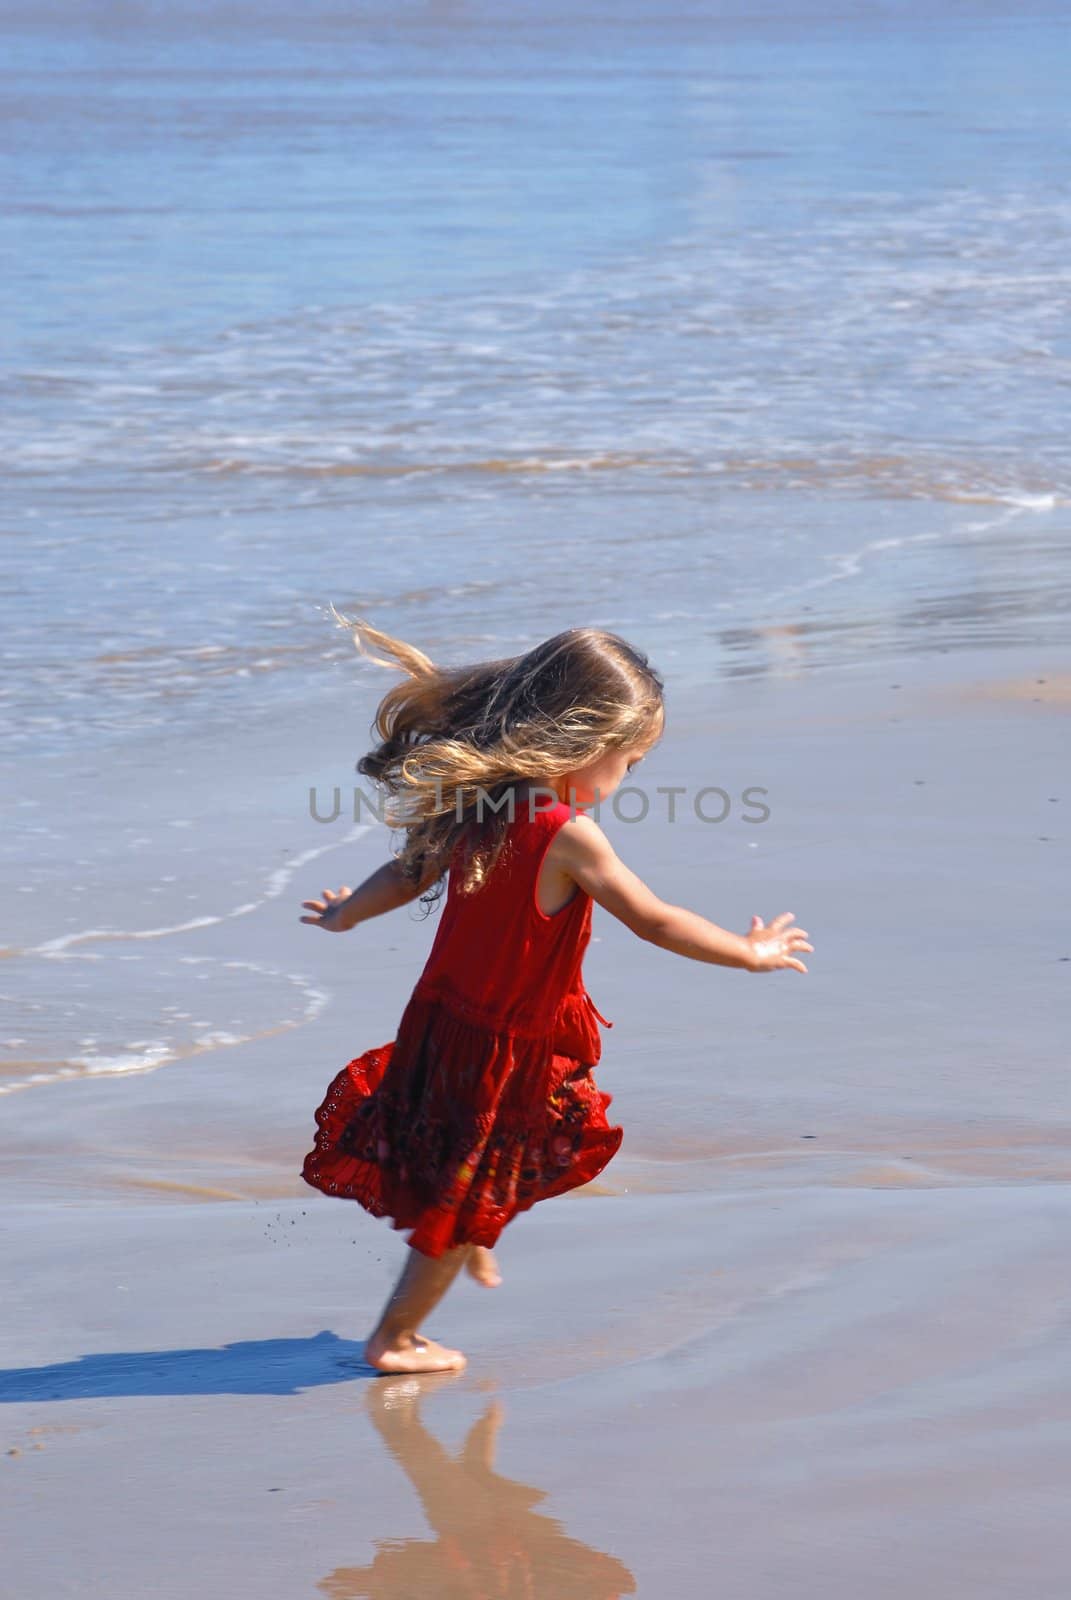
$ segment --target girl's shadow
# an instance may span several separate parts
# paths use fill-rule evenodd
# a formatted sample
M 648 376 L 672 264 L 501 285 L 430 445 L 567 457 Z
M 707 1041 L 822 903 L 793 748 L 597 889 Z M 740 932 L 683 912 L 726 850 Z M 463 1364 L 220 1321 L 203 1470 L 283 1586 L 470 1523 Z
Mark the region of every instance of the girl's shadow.
M 65 1400 L 130 1395 L 251 1394 L 295 1394 L 307 1388 L 349 1381 L 358 1376 L 377 1377 L 382 1375 L 363 1361 L 364 1345 L 324 1330 L 312 1337 L 237 1342 L 217 1348 L 112 1353 L 86 1356 L 69 1362 L 40 1367 L 0 1369 L 0 1402 Z

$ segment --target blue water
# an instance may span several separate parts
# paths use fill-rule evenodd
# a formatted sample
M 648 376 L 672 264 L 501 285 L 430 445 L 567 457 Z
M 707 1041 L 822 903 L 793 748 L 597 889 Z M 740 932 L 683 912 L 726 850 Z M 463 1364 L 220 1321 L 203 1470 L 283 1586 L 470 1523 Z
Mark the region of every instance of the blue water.
M 333 860 L 303 811 L 306 784 L 351 780 L 380 678 L 362 668 L 326 608 L 358 611 L 444 660 L 507 654 L 577 622 L 615 627 L 648 650 L 673 693 L 743 678 L 883 672 L 905 657 L 1062 645 L 1071 611 L 1067 397 L 1071 371 L 1071 131 L 1067 122 L 1068 8 L 944 3 L 862 5 L 563 4 L 200 5 L 176 3 L 0 6 L 0 269 L 8 303 L 0 358 L 3 764 L 19 824 L 0 839 L 10 965 L 24 981 L 0 1062 L 19 1081 L 146 1066 L 301 1024 L 323 1007 L 317 966 L 245 944 Z M 293 749 L 318 716 L 339 755 L 339 771 L 305 770 Z M 228 930 L 210 960 L 202 933 Z
M 6 10 L 2 248 L 9 309 L 3 355 L 0 445 L 7 470 L 3 647 L 16 753 L 135 738 L 152 727 L 226 725 L 244 706 L 301 706 L 350 658 L 324 607 L 347 604 L 447 655 L 518 648 L 565 624 L 591 620 L 634 633 L 681 678 L 769 670 L 747 640 L 757 627 L 803 627 L 808 669 L 833 671 L 879 651 L 1056 637 L 1068 613 L 1066 412 L 1071 235 L 1066 8 L 959 5 L 672 7 L 650 4 L 348 7 L 55 5 Z

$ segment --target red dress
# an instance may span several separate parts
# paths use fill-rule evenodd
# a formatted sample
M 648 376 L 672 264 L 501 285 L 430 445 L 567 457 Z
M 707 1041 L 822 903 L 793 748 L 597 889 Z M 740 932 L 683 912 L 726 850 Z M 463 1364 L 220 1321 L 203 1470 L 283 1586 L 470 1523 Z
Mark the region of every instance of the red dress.
M 580 888 L 561 910 L 549 916 L 539 909 L 535 895 L 538 872 L 551 840 L 572 812 L 564 801 L 530 815 L 528 800 L 520 795 L 502 853 L 485 884 L 470 895 L 460 893 L 460 871 L 452 870 L 433 947 L 391 1042 L 365 1052 L 339 1071 L 315 1115 L 319 1130 L 302 1169 L 305 1182 L 327 1194 L 355 1200 L 396 1229 L 413 1229 L 407 1244 L 434 1258 L 463 1242 L 492 1246 L 509 1220 L 539 1201 L 585 1184 L 606 1166 L 621 1145 L 623 1128 L 609 1126 L 605 1114 L 613 1096 L 598 1089 L 591 1071 L 602 1057 L 598 1023 L 613 1026 L 595 1008 L 583 984 L 581 962 L 591 935 L 592 898 Z

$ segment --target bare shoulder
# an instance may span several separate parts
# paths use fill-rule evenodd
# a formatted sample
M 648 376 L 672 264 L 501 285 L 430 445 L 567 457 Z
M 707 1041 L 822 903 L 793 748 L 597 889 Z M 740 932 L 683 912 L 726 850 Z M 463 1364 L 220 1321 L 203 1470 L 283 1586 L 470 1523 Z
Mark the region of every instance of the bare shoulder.
M 597 902 L 641 937 L 650 938 L 668 907 L 620 858 L 601 826 L 585 813 L 579 812 L 560 827 L 549 847 L 546 860 L 550 867 L 576 883 Z
M 613 853 L 611 842 L 599 824 L 588 814 L 578 811 L 557 830 L 546 856 L 567 873 L 573 865 L 598 859 L 604 850 Z

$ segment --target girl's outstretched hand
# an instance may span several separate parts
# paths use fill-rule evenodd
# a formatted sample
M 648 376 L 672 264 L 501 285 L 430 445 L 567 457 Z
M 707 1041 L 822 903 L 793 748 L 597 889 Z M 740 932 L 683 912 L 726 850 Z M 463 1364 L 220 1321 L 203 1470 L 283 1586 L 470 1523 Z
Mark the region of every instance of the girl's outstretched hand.
M 345 911 L 345 904 L 353 892 L 348 886 L 336 891 L 324 890 L 322 900 L 305 900 L 302 905 L 318 914 L 299 918 L 301 922 L 320 927 L 331 932 L 346 931 L 354 925 L 352 919 Z
M 759 915 L 753 915 L 750 929 L 747 938 L 752 948 L 753 964 L 749 970 L 757 972 L 771 971 L 788 967 L 806 973 L 808 969 L 797 956 L 797 952 L 813 952 L 813 946 L 807 942 L 809 936 L 805 930 L 787 926 L 794 921 L 794 914 L 786 912 L 778 916 L 767 926 Z

